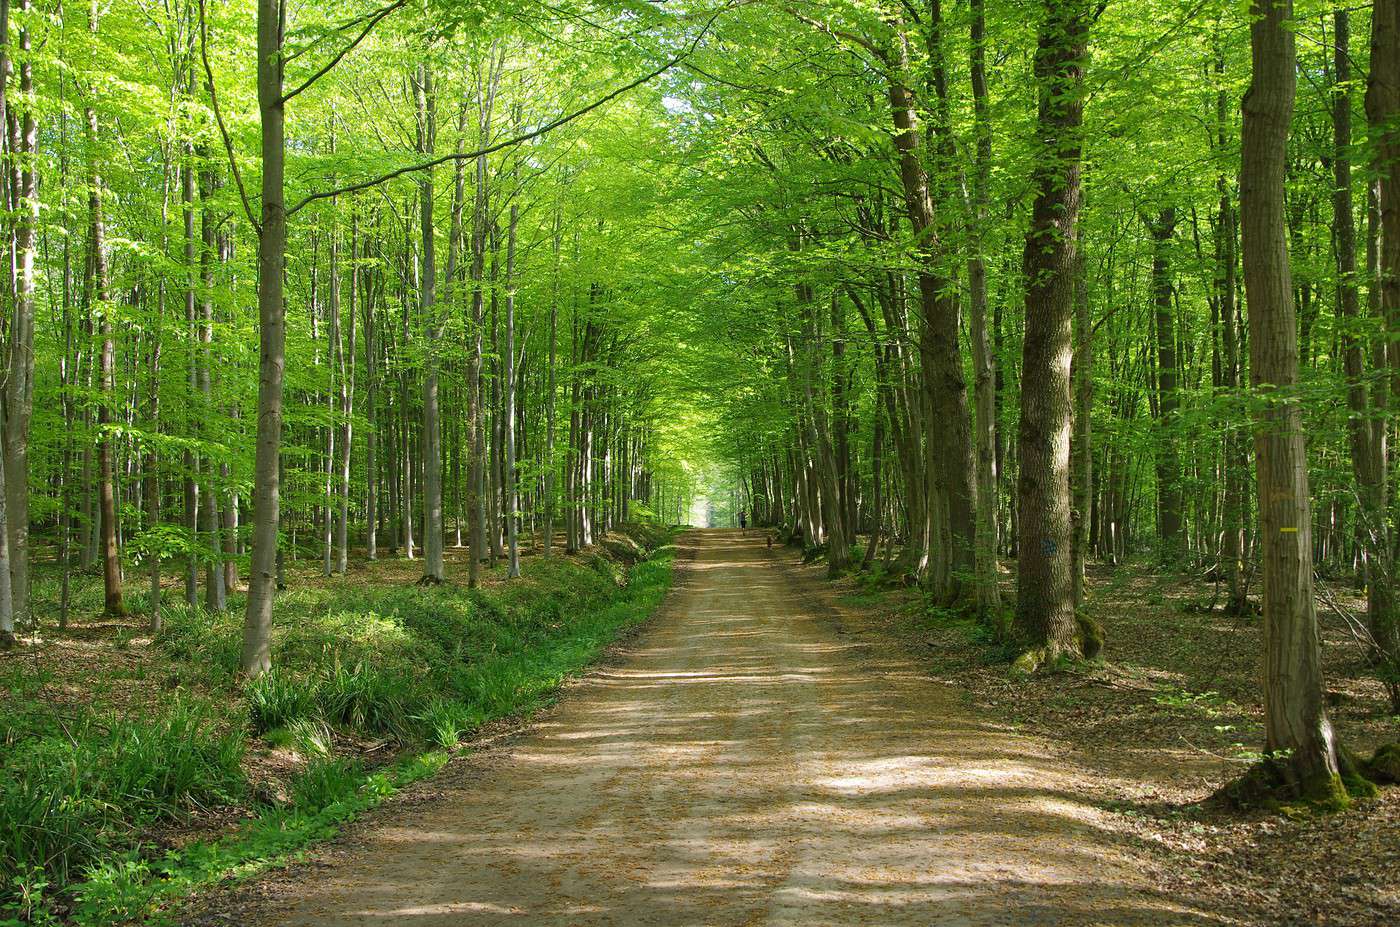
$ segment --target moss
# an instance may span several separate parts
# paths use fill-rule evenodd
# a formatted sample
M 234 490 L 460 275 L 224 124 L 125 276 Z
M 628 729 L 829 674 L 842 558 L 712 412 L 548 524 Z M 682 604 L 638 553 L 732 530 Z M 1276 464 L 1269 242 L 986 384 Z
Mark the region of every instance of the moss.
M 1104 644 L 1104 629 L 1098 621 L 1082 613 L 1076 613 L 1076 620 L 1078 640 L 1084 659 L 1092 660 L 1097 658 L 1101 652 Z
M 1041 671 L 1069 671 L 1082 660 L 1094 660 L 1101 654 L 1104 640 L 1103 628 L 1095 619 L 1076 612 L 1075 619 L 1076 625 L 1075 640 L 1072 646 L 1043 645 L 1027 647 L 1012 662 L 1012 671 L 1028 675 Z M 1012 620 L 1009 613 L 1000 616 L 1005 625 L 994 625 L 999 638 L 1005 640 L 1012 636 Z M 991 618 L 996 622 L 998 615 Z
M 1377 797 L 1380 790 L 1374 782 L 1364 776 L 1357 774 L 1350 774 L 1341 776 L 1347 795 L 1352 799 L 1368 799 Z
M 1391 743 L 1379 747 L 1371 759 L 1365 765 L 1366 772 L 1369 778 L 1377 782 L 1389 784 L 1400 784 L 1400 743 Z
M 1028 675 L 1033 674 L 1047 662 L 1048 651 L 1046 647 L 1026 649 L 1012 662 L 1012 671 Z
M 1331 813 L 1344 810 L 1351 804 L 1351 797 L 1342 776 L 1338 774 L 1318 774 L 1302 781 L 1297 787 L 1298 799 L 1310 810 L 1322 813 Z
M 1350 806 L 1353 796 L 1346 779 L 1356 779 L 1357 798 L 1374 794 L 1374 788 L 1365 778 L 1323 773 L 1298 781 L 1280 760 L 1267 759 L 1252 766 L 1239 778 L 1228 783 L 1215 796 L 1238 810 L 1249 811 L 1261 810 L 1279 812 L 1291 817 L 1298 817 L 1339 812 Z

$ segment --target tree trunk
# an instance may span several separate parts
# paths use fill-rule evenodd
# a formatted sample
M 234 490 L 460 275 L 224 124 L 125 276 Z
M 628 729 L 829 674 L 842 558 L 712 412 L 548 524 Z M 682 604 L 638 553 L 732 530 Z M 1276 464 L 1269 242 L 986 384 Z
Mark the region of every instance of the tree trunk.
M 39 205 L 37 163 L 37 122 L 34 111 L 30 29 L 28 23 L 31 0 L 20 0 L 18 7 L 23 21 L 18 33 L 18 66 L 20 98 L 25 101 L 23 111 L 16 116 L 6 113 L 6 121 L 18 129 L 11 141 L 11 156 L 17 163 L 11 175 L 18 183 L 14 233 L 15 284 L 13 314 L 9 325 L 8 374 L 4 389 L 3 455 L 6 541 L 0 555 L 6 558 L 7 574 L 0 587 L 0 594 L 7 597 L 13 623 L 29 620 L 29 444 L 34 382 L 34 316 L 36 237 L 39 221 Z M 8 1 L 3 8 L 3 30 L 8 40 Z
M 1237 400 L 1242 380 L 1241 323 L 1237 298 L 1237 218 L 1227 179 L 1223 172 L 1218 177 L 1219 216 L 1216 234 L 1217 287 L 1223 346 L 1222 381 L 1233 402 Z M 1224 464 L 1223 537 L 1221 558 L 1228 588 L 1227 614 L 1242 615 L 1248 607 L 1245 585 L 1245 515 L 1248 461 L 1245 440 L 1232 429 L 1226 429 L 1223 441 Z M 1216 97 L 1217 151 L 1226 151 L 1228 143 L 1228 93 L 1221 89 Z M 1215 67 L 1217 77 L 1223 77 L 1225 66 L 1223 54 L 1217 57 Z
M 933 552 L 944 561 L 936 573 L 947 580 L 935 582 L 938 595 L 948 599 L 960 591 L 948 584 L 955 576 L 973 573 L 975 475 L 965 381 L 959 346 L 959 308 L 952 286 L 939 269 L 940 258 L 932 199 L 920 151 L 920 139 L 914 99 L 908 83 L 909 53 L 902 21 L 896 21 L 895 49 L 885 60 L 888 77 L 888 91 L 907 215 L 918 247 L 918 283 L 922 322 L 919 344 L 926 401 L 932 418 L 942 425 L 938 441 L 927 444 L 931 483 L 942 500 L 930 498 L 929 512 L 937 512 L 933 524 L 938 535 L 950 541 L 946 548 L 938 544 Z
M 1077 609 L 1085 601 L 1085 569 L 1089 545 L 1090 518 L 1092 503 L 1093 449 L 1092 413 L 1094 389 L 1093 374 L 1093 326 L 1091 320 L 1083 260 L 1081 254 L 1076 266 L 1074 323 L 1073 328 L 1074 352 L 1071 373 L 1074 391 L 1073 433 L 1071 441 L 1072 539 L 1071 575 L 1073 603 Z
M 1291 0 L 1254 0 L 1251 28 L 1252 81 L 1243 101 L 1241 184 L 1242 245 L 1250 340 L 1251 379 L 1258 396 L 1254 438 L 1263 569 L 1264 655 L 1264 698 L 1267 752 L 1285 757 L 1278 761 L 1292 787 L 1303 795 L 1330 801 L 1344 801 L 1333 731 L 1325 709 L 1311 558 L 1311 515 L 1298 383 L 1297 327 L 1287 246 L 1284 207 L 1285 162 L 1296 82 Z
M 476 161 L 472 235 L 472 262 L 470 270 L 472 283 L 471 312 L 468 327 L 468 336 L 471 344 L 468 361 L 467 392 L 467 424 L 470 466 L 467 505 L 470 522 L 469 531 L 469 587 L 475 588 L 479 583 L 482 561 L 485 556 L 485 503 L 483 485 L 484 426 L 482 404 L 483 314 L 484 296 L 483 289 L 487 200 L 487 162 L 484 155 Z M 489 118 L 487 106 L 483 105 L 479 125 L 479 138 L 486 138 L 489 133 Z
M 518 189 L 513 191 L 507 235 L 504 366 L 504 423 L 504 492 L 508 561 L 508 578 L 518 578 L 520 574 L 518 542 L 517 512 L 519 505 L 516 464 L 515 425 L 516 406 L 515 333 L 515 272 L 518 205 L 515 199 L 521 193 Z
M 361 275 L 358 259 L 358 214 L 352 209 L 350 243 L 351 268 L 350 272 L 349 307 L 344 327 L 348 325 L 348 335 L 343 332 L 336 342 L 336 361 L 340 391 L 341 432 L 337 498 L 338 507 L 336 527 L 336 572 L 343 575 L 348 571 L 349 537 L 349 510 L 350 502 L 353 423 L 352 419 L 356 348 L 356 307 L 361 297 Z
M 202 294 L 199 333 L 200 362 L 198 368 L 198 385 L 204 423 L 210 422 L 214 414 L 211 376 L 214 315 L 213 291 L 215 250 L 217 246 L 215 231 L 216 219 L 210 204 L 214 191 L 213 172 L 207 169 L 200 170 L 201 228 L 201 251 L 199 259 Z M 221 536 L 221 523 L 218 505 L 219 497 L 212 484 L 213 464 L 209 460 L 206 467 L 211 478 L 203 497 L 203 518 L 206 533 L 204 541 L 209 551 L 207 565 L 205 606 L 213 611 L 220 612 L 227 610 L 225 575 L 219 554 L 222 549 Z M 189 202 L 187 222 L 193 225 L 193 203 Z M 189 272 L 193 281 L 193 260 L 188 247 Z M 188 183 L 192 186 L 194 170 L 192 165 L 187 172 L 190 176 Z M 188 240 L 193 243 L 192 234 Z
M 420 171 L 419 180 L 421 239 L 420 306 L 426 333 L 426 348 L 423 399 L 424 574 L 420 583 L 437 584 L 444 581 L 441 435 L 438 401 L 438 364 L 437 353 L 441 330 L 435 299 L 436 281 L 433 187 L 433 170 Z M 418 140 L 420 153 L 431 157 L 435 148 L 436 117 L 431 68 L 425 64 L 420 67 L 415 83 L 418 118 Z
M 108 272 L 102 199 L 102 183 L 96 155 L 99 129 L 96 108 L 90 103 L 86 109 L 88 144 L 93 152 L 89 183 L 89 241 L 93 307 L 99 316 L 99 334 L 101 341 L 99 368 L 98 438 L 100 535 L 104 577 L 104 614 L 121 617 L 126 613 L 123 601 L 117 533 L 114 445 L 111 426 L 114 395 L 115 342 L 112 316 L 114 311 L 108 290 Z M 89 7 L 89 30 L 95 36 L 98 29 L 98 5 L 94 0 Z
M 1158 427 L 1155 464 L 1157 487 L 1158 528 L 1162 563 L 1179 567 L 1182 553 L 1182 498 L 1180 478 L 1180 464 L 1175 433 L 1178 406 L 1178 367 L 1170 249 L 1175 230 L 1176 214 L 1174 207 L 1165 207 L 1149 225 L 1153 240 L 1152 279 L 1157 366 Z
M 1365 103 L 1375 145 L 1379 192 L 1380 247 L 1377 258 L 1380 321 L 1384 332 L 1376 358 L 1381 376 L 1373 378 L 1369 397 L 1359 380 L 1362 368 L 1361 346 L 1355 337 L 1346 344 L 1346 371 L 1351 386 L 1353 455 L 1360 507 L 1362 548 L 1368 599 L 1368 622 L 1394 711 L 1400 712 L 1400 602 L 1397 598 L 1395 527 L 1391 520 L 1387 465 L 1391 405 L 1400 394 L 1400 0 L 1376 0 L 1372 18 L 1371 70 Z M 1339 147 L 1335 160 L 1338 184 L 1343 180 L 1342 166 L 1347 167 L 1347 204 L 1347 218 L 1351 218 L 1348 149 Z M 1346 88 L 1344 73 L 1349 77 L 1349 57 L 1339 31 L 1337 54 L 1339 86 Z M 1349 98 L 1344 88 L 1337 102 L 1338 115 Z M 1355 315 L 1355 284 L 1347 312 Z M 1340 11 L 1338 26 L 1341 30 L 1346 12 Z M 1354 261 L 1354 245 L 1346 254 Z M 1367 406 L 1364 412 L 1357 409 L 1358 402 Z
M 1017 664 L 1028 671 L 1063 657 L 1093 656 L 1096 646 L 1078 633 L 1074 607 L 1071 568 L 1072 529 L 1069 472 L 1070 467 L 1072 327 L 1075 293 L 1077 220 L 1079 211 L 1083 75 L 1090 12 L 1086 0 L 1048 4 L 1035 59 L 1039 98 L 1038 129 L 1040 148 L 1033 174 L 1033 187 L 1037 191 L 1024 252 L 1026 291 L 1026 326 L 1023 350 L 1018 495 L 1020 535 L 1017 608 L 1014 627 L 1027 651 Z
M 241 664 L 244 673 L 254 677 L 271 667 L 272 610 L 277 580 L 280 479 L 279 469 L 285 351 L 285 310 L 283 302 L 283 275 L 287 225 L 284 195 L 285 158 L 281 3 L 276 0 L 257 0 L 257 79 L 261 130 L 262 194 L 260 228 L 258 234 L 258 294 L 260 349 L 257 432 L 254 483 L 254 526 Z
M 561 210 L 556 209 L 553 227 L 553 273 L 548 332 L 548 359 L 546 375 L 546 384 L 544 485 L 543 490 L 545 507 L 543 524 L 544 544 L 544 554 L 547 558 L 553 553 L 556 505 L 556 401 L 557 385 L 556 381 L 558 316 L 560 293 L 560 255 L 562 244 L 563 219 Z
M 985 68 L 985 23 L 983 0 L 971 0 L 970 73 L 974 107 L 975 157 L 971 189 L 971 255 L 968 261 L 970 336 L 973 346 L 977 477 L 975 560 L 978 609 L 986 616 L 1000 610 L 1001 600 L 998 582 L 998 464 L 996 452 L 996 364 L 988 334 L 987 315 L 987 273 L 981 245 L 981 231 L 988 218 L 987 204 L 992 154 L 992 139 Z

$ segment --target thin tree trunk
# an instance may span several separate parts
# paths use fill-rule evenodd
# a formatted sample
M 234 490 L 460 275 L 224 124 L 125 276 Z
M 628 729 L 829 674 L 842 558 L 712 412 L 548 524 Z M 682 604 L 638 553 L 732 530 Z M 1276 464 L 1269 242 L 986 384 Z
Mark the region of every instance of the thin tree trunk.
M 1090 515 L 1092 504 L 1093 431 L 1092 427 L 1093 391 L 1093 326 L 1091 320 L 1083 260 L 1080 254 L 1076 266 L 1074 323 L 1073 327 L 1074 353 L 1071 375 L 1074 391 L 1073 433 L 1071 441 L 1072 535 L 1071 581 L 1073 602 L 1077 609 L 1085 601 L 1085 570 L 1089 544 Z
M 202 284 L 199 338 L 200 362 L 198 368 L 198 387 L 205 424 L 213 420 L 214 410 L 211 379 L 214 302 L 213 294 L 215 250 L 217 246 L 215 231 L 216 221 L 210 203 L 214 192 L 213 173 L 207 168 L 200 171 L 200 198 L 202 203 L 200 268 Z M 207 568 L 205 606 L 213 611 L 220 612 L 227 610 L 225 574 L 219 555 L 222 548 L 219 498 L 212 485 L 213 461 L 205 461 L 211 481 L 203 495 L 203 519 L 209 556 Z M 187 258 L 190 262 L 189 273 L 193 282 L 192 234 L 187 240 Z M 192 228 L 194 207 L 192 201 L 187 204 L 187 223 Z M 190 165 L 188 185 L 193 185 L 194 168 Z
M 1176 213 L 1174 207 L 1165 207 L 1149 225 L 1153 239 L 1152 282 L 1154 306 L 1154 325 L 1156 337 L 1158 430 L 1155 462 L 1156 468 L 1160 554 L 1163 563 L 1179 567 L 1182 551 L 1182 516 L 1183 500 L 1180 481 L 1180 464 L 1175 433 L 1178 406 L 1178 367 L 1170 251 L 1176 223 Z
M 1365 103 L 1374 141 L 1379 193 L 1380 246 L 1376 258 L 1379 321 L 1384 332 L 1375 361 L 1381 375 L 1373 379 L 1369 397 L 1358 381 L 1362 369 L 1361 346 L 1355 338 L 1347 340 L 1347 378 L 1352 384 L 1352 429 L 1358 453 L 1353 453 L 1361 511 L 1361 533 L 1368 599 L 1368 623 L 1394 710 L 1400 713 L 1400 601 L 1397 597 L 1395 527 L 1391 519 L 1387 464 L 1391 405 L 1400 394 L 1400 0 L 1376 0 L 1372 17 L 1371 68 Z M 1350 220 L 1349 162 L 1339 136 L 1337 153 L 1338 181 L 1347 180 L 1348 201 L 1345 205 Z M 1350 61 L 1339 31 L 1337 54 L 1339 86 L 1346 87 L 1343 66 Z M 1337 103 L 1338 114 L 1347 102 L 1348 94 L 1343 90 Z M 1342 27 L 1346 11 L 1339 11 L 1338 29 Z M 1356 410 L 1358 402 L 1368 406 L 1364 413 Z M 1349 170 L 1345 178 L 1341 172 L 1342 164 Z M 1346 254 L 1354 261 L 1354 249 Z
M 336 340 L 336 362 L 340 387 L 341 432 L 337 498 L 338 508 L 336 527 L 336 573 L 345 574 L 348 569 L 349 539 L 349 509 L 350 503 L 353 423 L 352 419 L 356 352 L 356 307 L 361 297 L 361 277 L 358 256 L 358 214 L 352 208 L 350 242 L 351 267 L 350 271 L 349 308 L 345 323 L 349 330 Z
M 95 107 L 89 102 L 86 113 L 89 146 L 93 152 L 89 183 L 89 241 L 93 307 L 99 315 L 99 334 L 101 341 L 99 372 L 100 399 L 98 404 L 99 512 L 104 584 L 104 613 L 121 617 L 126 613 L 123 601 L 117 533 L 114 446 L 111 427 L 114 396 L 115 341 L 112 316 L 115 310 L 108 293 L 108 272 L 102 199 L 102 182 L 96 155 L 99 134 L 98 119 Z M 98 8 L 96 0 L 92 0 L 89 9 L 89 30 L 95 36 L 98 30 Z
M 509 214 L 505 282 L 506 287 L 505 308 L 504 383 L 504 426 L 504 493 L 508 562 L 508 578 L 518 578 L 520 574 L 518 539 L 518 520 L 519 498 L 516 462 L 515 421 L 516 410 L 515 319 L 516 284 L 515 274 L 518 204 L 515 198 L 521 194 L 518 188 L 513 193 Z
M 433 188 L 433 170 L 420 171 L 419 179 L 421 238 L 420 307 L 426 332 L 426 348 L 423 401 L 424 574 L 420 583 L 440 584 L 444 579 L 441 435 L 438 402 L 438 343 L 441 337 L 440 324 L 435 299 L 436 278 Z M 418 145 L 420 153 L 430 157 L 434 152 L 436 129 L 436 114 L 431 69 L 426 63 L 420 67 L 414 82 L 418 119 Z
M 277 582 L 280 475 L 279 469 L 285 359 L 285 311 L 283 301 L 283 275 L 286 239 L 284 118 L 282 40 L 282 6 L 279 0 L 257 0 L 257 79 L 261 129 L 262 195 L 258 241 L 260 353 L 252 550 L 241 664 L 244 673 L 254 677 L 271 667 L 272 608 Z
M 546 384 L 544 486 L 544 519 L 543 523 L 544 545 L 544 554 L 547 558 L 553 553 L 556 505 L 556 479 L 557 469 L 555 445 L 556 439 L 556 395 L 557 333 L 560 292 L 560 255 L 562 244 L 562 209 L 556 209 L 553 222 L 553 272 L 548 335 L 548 359 L 546 375 Z
M 985 615 L 1000 611 L 1001 601 L 998 580 L 998 464 L 996 452 L 996 362 L 988 335 L 987 316 L 987 272 L 981 244 L 981 231 L 988 219 L 987 205 L 992 153 L 992 139 L 985 68 L 985 23 L 983 0 L 971 0 L 970 53 L 970 77 L 973 95 L 976 144 L 971 196 L 971 228 L 973 232 L 968 268 L 970 335 L 974 357 L 974 382 L 977 478 L 975 561 L 978 609 Z

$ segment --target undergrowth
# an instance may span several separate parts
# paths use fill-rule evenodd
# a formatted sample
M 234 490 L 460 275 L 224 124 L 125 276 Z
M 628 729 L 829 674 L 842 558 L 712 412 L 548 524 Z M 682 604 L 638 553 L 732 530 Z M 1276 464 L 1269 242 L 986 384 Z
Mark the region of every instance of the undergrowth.
M 459 742 L 490 721 L 535 710 L 624 630 L 651 615 L 670 585 L 672 553 L 661 532 L 634 533 L 628 547 L 652 555 L 628 569 L 614 557 L 534 559 L 524 580 L 475 591 L 449 584 L 430 588 L 340 583 L 309 586 L 278 595 L 273 671 L 245 683 L 236 682 L 241 624 L 237 602 L 225 615 L 168 606 L 165 629 L 148 646 L 155 674 L 165 695 L 120 715 L 102 710 L 100 697 L 78 710 L 44 698 L 52 679 L 15 661 L 0 665 L 0 923 L 109 923 L 144 918 L 196 887 L 275 864 L 405 784 L 438 769 Z M 254 814 L 234 835 L 162 851 L 149 836 L 152 825 L 187 823 L 201 811 L 221 807 Z M 296 755 L 298 770 L 282 796 L 270 797 L 249 782 L 245 753 L 275 749 Z M 337 755 L 341 739 L 390 745 L 375 769 L 361 756 Z

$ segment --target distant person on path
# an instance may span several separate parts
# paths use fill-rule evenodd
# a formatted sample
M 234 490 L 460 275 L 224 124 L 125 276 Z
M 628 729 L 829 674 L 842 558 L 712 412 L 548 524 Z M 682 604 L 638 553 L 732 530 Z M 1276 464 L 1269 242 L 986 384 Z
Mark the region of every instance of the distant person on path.
M 741 534 L 746 535 L 747 517 L 745 510 L 740 510 L 738 513 L 738 519 L 741 529 Z

